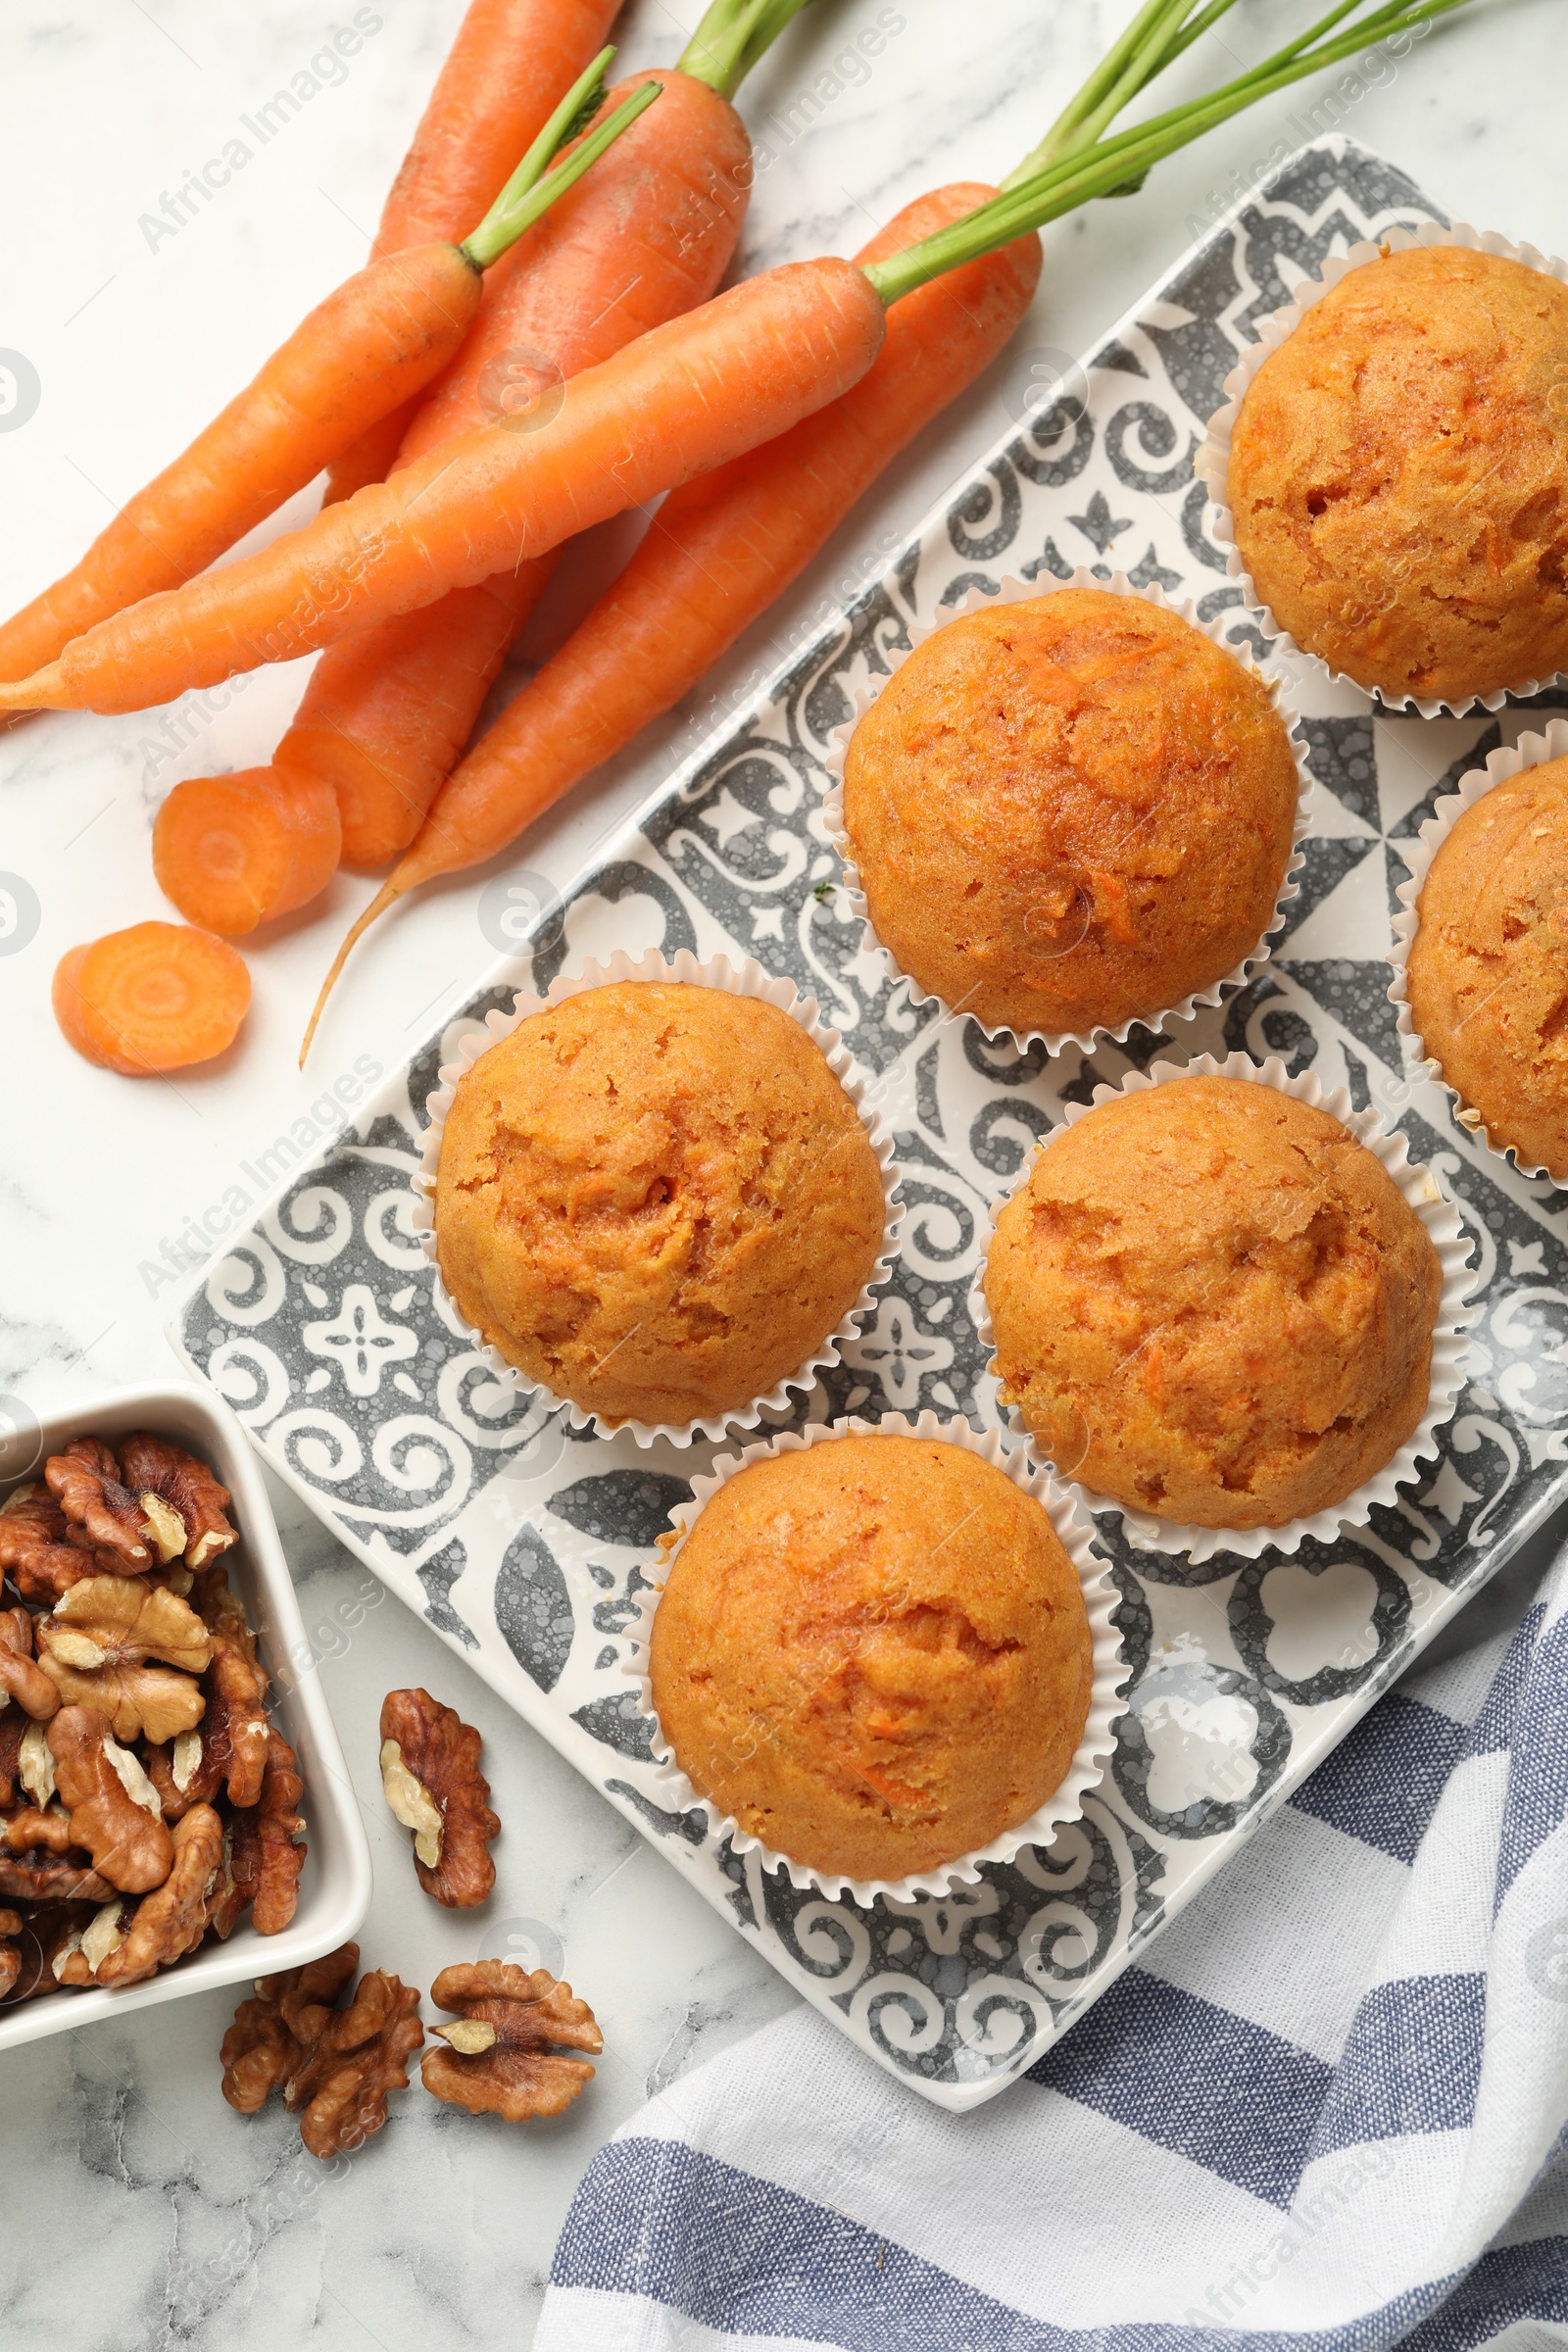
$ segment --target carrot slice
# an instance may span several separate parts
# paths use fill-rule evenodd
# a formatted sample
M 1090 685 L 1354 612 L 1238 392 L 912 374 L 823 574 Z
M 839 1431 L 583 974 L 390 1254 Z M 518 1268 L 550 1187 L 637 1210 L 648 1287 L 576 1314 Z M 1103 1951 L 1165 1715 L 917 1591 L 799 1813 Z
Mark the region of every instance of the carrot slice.
M 52 995 L 55 1017 L 68 1042 L 88 1060 L 128 1075 L 155 1074 L 207 1060 L 224 1052 L 239 1030 L 250 1002 L 250 976 L 241 956 L 225 942 L 209 932 L 149 920 L 69 951 L 55 972 Z
M 159 885 L 186 918 L 204 929 L 228 935 L 244 933 L 308 902 L 333 875 L 340 856 L 341 830 L 336 797 L 330 785 L 308 775 L 284 775 L 268 766 L 228 774 L 196 778 L 176 784 L 165 801 L 153 827 L 153 859 Z

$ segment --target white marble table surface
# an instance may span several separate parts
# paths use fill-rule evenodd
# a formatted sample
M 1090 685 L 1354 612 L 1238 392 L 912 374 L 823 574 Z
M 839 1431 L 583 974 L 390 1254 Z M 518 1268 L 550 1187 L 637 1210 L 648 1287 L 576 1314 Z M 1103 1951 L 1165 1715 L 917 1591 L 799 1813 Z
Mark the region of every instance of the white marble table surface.
M 443 1960 L 532 1938 L 596 2003 L 609 2048 L 593 2089 L 559 2123 L 514 2132 L 440 2109 L 418 2092 L 341 2177 L 323 2180 L 281 2116 L 240 2122 L 218 2098 L 216 2053 L 229 2004 L 205 1996 L 48 2041 L 0 2059 L 0 2341 L 275 2350 L 305 2341 L 449 2348 L 527 2341 L 560 2218 L 593 2149 L 654 2088 L 790 2004 L 794 1996 L 605 1804 L 392 1598 L 345 1638 L 338 1613 L 364 1572 L 280 1490 L 281 1526 L 363 1804 L 377 1875 L 365 1950 L 423 1985 Z M 37 371 L 36 412 L 0 437 L 0 609 L 10 610 L 63 569 L 122 498 L 185 441 L 311 304 L 356 266 L 463 0 L 380 0 L 353 64 L 175 235 L 153 237 L 141 222 L 353 15 L 305 0 L 11 0 L 0 18 L 0 158 L 6 228 L 0 344 Z M 470 877 L 406 910 L 349 975 L 304 1078 L 293 1052 L 331 939 L 372 886 L 345 875 L 318 907 L 248 946 L 257 999 L 242 1045 L 206 1073 L 136 1085 L 91 1069 L 63 1045 L 48 1012 L 53 965 L 79 939 L 168 911 L 151 877 L 147 831 L 161 796 L 179 776 L 267 760 L 303 682 L 298 664 L 265 673 L 209 723 L 159 713 L 37 721 L 0 742 L 0 866 L 37 894 L 36 933 L 0 962 L 8 1093 L 0 1146 L 0 1393 L 43 1407 L 117 1384 L 169 1377 L 165 1250 L 360 1054 L 392 1065 L 490 959 Z M 1121 21 L 1132 0 L 818 0 L 744 94 L 755 133 L 798 101 L 853 34 L 877 19 L 894 30 L 867 80 L 830 97 L 808 128 L 775 130 L 746 235 L 747 266 L 858 244 L 898 204 L 944 177 L 1000 175 L 1035 139 Z M 1568 14 L 1557 0 L 1480 0 L 1349 109 L 1345 127 L 1396 160 L 1457 216 L 1568 251 L 1568 190 L 1554 92 L 1568 68 Z M 773 666 L 827 600 L 854 590 L 1015 404 L 1027 363 L 1008 359 L 900 465 L 770 620 L 742 642 L 704 694 L 562 808 L 518 861 L 563 882 L 758 670 Z M 418 1896 L 374 1777 L 375 1714 L 387 1687 L 425 1680 L 481 1728 L 505 1831 L 496 1897 L 479 1916 L 448 1918 Z M 1289 95 L 1162 166 L 1149 191 L 1051 229 L 1039 303 L 1014 351 L 1085 348 L 1188 241 L 1183 220 L 1288 131 Z M 1180 72 L 1216 79 L 1306 19 L 1306 0 L 1246 0 Z M 635 0 L 622 28 L 626 64 L 673 62 L 697 0 Z

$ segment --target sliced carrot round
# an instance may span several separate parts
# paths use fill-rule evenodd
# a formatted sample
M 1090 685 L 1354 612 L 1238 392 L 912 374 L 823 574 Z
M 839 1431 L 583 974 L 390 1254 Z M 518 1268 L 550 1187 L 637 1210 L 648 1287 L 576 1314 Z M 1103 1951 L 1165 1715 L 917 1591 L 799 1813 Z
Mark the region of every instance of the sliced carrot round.
M 153 855 L 156 876 L 166 895 L 193 924 L 227 935 L 240 934 L 304 904 L 329 882 L 339 863 L 341 832 L 337 799 L 330 782 L 308 776 L 286 776 L 270 766 L 220 776 L 190 778 L 176 785 L 165 800 L 154 825 Z
M 57 968 L 52 989 L 56 1020 L 69 1043 L 89 1060 L 128 1075 L 154 1074 L 208 1060 L 225 1050 L 239 1030 L 250 1001 L 250 976 L 241 956 L 225 942 L 207 931 L 149 920 L 70 951 Z

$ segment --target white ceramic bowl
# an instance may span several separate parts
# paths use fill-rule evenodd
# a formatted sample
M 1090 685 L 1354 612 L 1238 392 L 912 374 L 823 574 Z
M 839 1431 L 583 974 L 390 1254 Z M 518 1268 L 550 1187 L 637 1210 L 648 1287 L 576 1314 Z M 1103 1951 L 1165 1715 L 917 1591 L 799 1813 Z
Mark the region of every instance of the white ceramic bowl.
M 169 1437 L 209 1461 L 234 1496 L 230 1513 L 241 1539 L 225 1557 L 280 1702 L 273 1718 L 296 1752 L 305 1788 L 300 1802 L 309 1849 L 295 1918 L 284 1932 L 264 1937 L 246 1921 L 226 1942 L 211 1941 L 168 1971 L 134 1986 L 59 1992 L 0 2008 L 0 2050 L 188 1994 L 250 1981 L 319 1957 L 353 1936 L 367 1914 L 371 1890 L 370 1854 L 256 1458 L 235 1416 L 218 1396 L 186 1386 L 161 1385 L 84 1396 L 67 1409 L 42 1418 L 38 1451 L 31 1467 L 21 1469 L 14 1441 L 4 1492 L 41 1473 L 43 1460 L 78 1434 L 91 1433 L 110 1441 L 140 1428 Z

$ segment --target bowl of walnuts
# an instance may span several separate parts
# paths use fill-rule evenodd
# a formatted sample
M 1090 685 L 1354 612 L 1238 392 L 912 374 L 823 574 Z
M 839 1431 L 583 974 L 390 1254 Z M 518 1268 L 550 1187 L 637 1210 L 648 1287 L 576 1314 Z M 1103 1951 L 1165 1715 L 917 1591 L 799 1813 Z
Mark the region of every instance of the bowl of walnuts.
M 369 1853 L 260 1471 L 236 1418 L 220 1399 L 189 1388 L 157 1386 L 92 1397 L 44 1419 L 30 1440 L 13 1441 L 0 1505 L 0 2048 L 171 1998 L 301 1967 L 343 1945 L 362 1922 L 371 1893 Z

